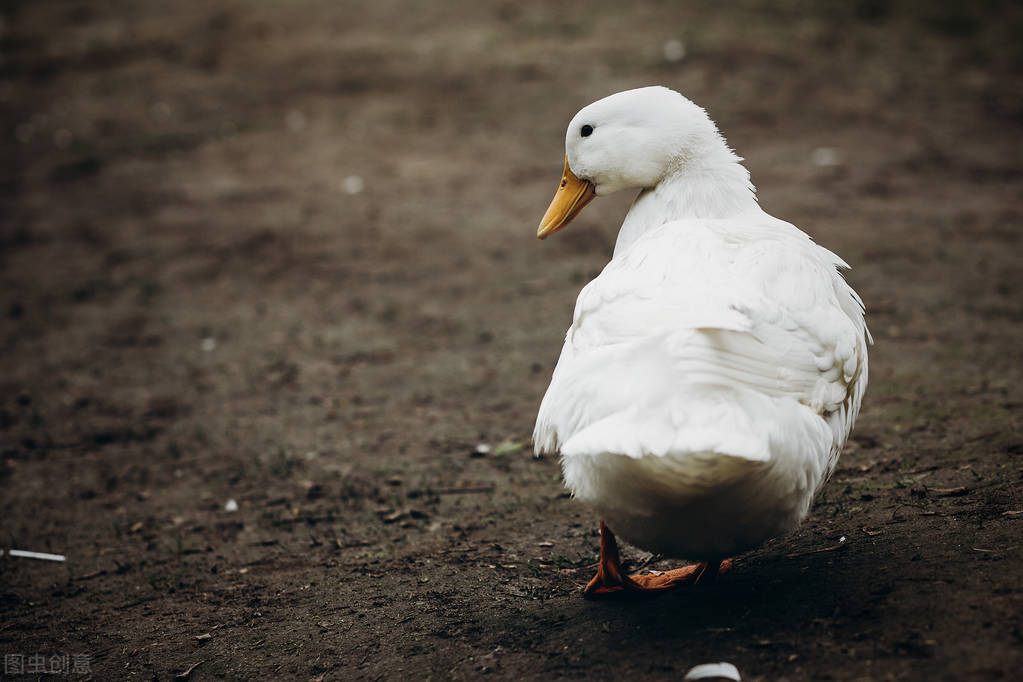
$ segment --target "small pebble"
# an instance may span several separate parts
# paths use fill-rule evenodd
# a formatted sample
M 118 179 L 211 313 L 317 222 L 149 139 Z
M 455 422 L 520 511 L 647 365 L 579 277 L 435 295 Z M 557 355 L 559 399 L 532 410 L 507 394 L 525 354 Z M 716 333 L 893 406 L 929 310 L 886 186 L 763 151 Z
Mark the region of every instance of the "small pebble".
M 305 129 L 307 122 L 305 114 L 297 109 L 293 109 L 286 113 L 285 123 L 288 129 L 292 132 L 300 132 Z
M 351 175 L 343 178 L 341 185 L 343 191 L 349 195 L 355 195 L 361 193 L 365 186 L 363 178 L 357 175 Z
M 239 507 L 238 503 L 233 499 L 229 499 L 224 506 L 224 511 L 229 512 L 234 512 L 238 511 Z
M 151 106 L 150 111 L 150 115 L 153 120 L 158 123 L 166 123 L 171 119 L 172 115 L 171 109 L 168 103 L 164 101 L 158 101 Z
M 14 133 L 15 137 L 19 143 L 24 144 L 31 142 L 35 132 L 34 126 L 30 123 L 24 123 L 17 126 Z
M 73 140 L 73 134 L 67 128 L 60 128 L 54 132 L 53 139 L 55 147 L 62 150 L 67 149 L 71 144 Z
M 820 147 L 813 150 L 811 157 L 813 165 L 819 167 L 833 167 L 841 164 L 841 156 L 838 149 L 831 147 Z
M 685 44 L 681 40 L 675 39 L 671 39 L 662 44 L 662 55 L 666 62 L 675 63 L 682 61 L 686 54 Z

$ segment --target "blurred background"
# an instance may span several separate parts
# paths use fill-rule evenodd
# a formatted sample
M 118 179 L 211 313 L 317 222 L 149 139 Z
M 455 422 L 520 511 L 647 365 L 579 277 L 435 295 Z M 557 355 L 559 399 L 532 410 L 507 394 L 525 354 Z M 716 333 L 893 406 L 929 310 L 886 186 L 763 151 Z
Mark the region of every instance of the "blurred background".
M 210 678 L 374 679 L 495 677 L 678 678 L 697 662 L 732 661 L 747 679 L 1009 679 L 1023 663 L 1020 526 L 1023 507 L 1020 260 L 1023 97 L 1023 8 L 1017 2 L 656 2 L 553 5 L 541 2 L 125 1 L 5 1 L 0 21 L 0 547 L 66 554 L 63 564 L 0 557 L 0 653 L 86 656 L 97 678 L 140 676 Z M 605 265 L 631 196 L 600 198 L 554 239 L 538 242 L 534 230 L 561 177 L 565 125 L 580 107 L 615 91 L 652 84 L 673 87 L 706 108 L 751 171 L 763 205 L 848 261 L 876 340 L 865 409 L 839 470 L 804 529 L 746 557 L 721 585 L 640 604 L 589 604 L 578 597 L 597 556 L 596 519 L 565 497 L 556 460 L 531 458 L 531 428 L 580 288 Z M 671 566 L 631 549 L 632 564 Z

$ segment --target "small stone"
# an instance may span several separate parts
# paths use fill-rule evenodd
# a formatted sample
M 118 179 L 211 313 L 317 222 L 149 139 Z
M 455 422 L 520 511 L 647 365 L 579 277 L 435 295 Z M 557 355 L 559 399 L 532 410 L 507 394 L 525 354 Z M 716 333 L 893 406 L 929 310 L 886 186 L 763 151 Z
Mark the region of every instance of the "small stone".
M 171 119 L 172 113 L 170 105 L 164 101 L 158 101 L 151 106 L 150 111 L 151 118 L 156 122 L 162 124 L 167 122 Z
M 820 147 L 813 150 L 811 158 L 813 165 L 819 167 L 832 167 L 842 165 L 841 156 L 838 149 L 831 147 Z
M 364 190 L 365 184 L 363 178 L 358 175 L 349 175 L 342 180 L 341 187 L 344 192 L 349 195 L 355 195 L 360 193 Z
M 28 144 L 32 139 L 35 133 L 35 127 L 30 123 L 21 123 L 15 129 L 14 135 L 17 141 L 22 144 Z
M 662 48 L 662 55 L 666 62 L 675 63 L 682 61 L 686 55 L 686 49 L 684 43 L 678 39 L 672 39 L 663 43 Z
M 73 140 L 73 134 L 67 128 L 60 128 L 54 132 L 53 141 L 56 148 L 62 150 L 67 149 L 71 144 Z
M 288 130 L 295 133 L 300 132 L 306 128 L 307 122 L 305 114 L 299 110 L 294 109 L 287 112 L 285 120 L 286 126 Z

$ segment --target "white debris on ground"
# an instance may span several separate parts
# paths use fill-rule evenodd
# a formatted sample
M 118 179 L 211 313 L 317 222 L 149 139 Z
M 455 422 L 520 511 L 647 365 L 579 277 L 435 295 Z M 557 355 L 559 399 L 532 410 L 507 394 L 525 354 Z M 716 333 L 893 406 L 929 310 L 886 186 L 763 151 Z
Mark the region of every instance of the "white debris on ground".
M 15 549 L 10 549 L 7 553 L 12 557 L 26 558 L 49 561 L 59 562 L 63 562 L 67 559 L 64 555 L 48 553 L 28 551 Z M 4 550 L 0 550 L 0 556 L 2 556 Z
M 814 149 L 811 156 L 811 160 L 814 166 L 821 167 L 832 167 L 840 165 L 842 162 L 840 150 L 832 147 L 819 147 Z
M 349 175 L 342 180 L 341 185 L 342 190 L 347 194 L 354 195 L 361 193 L 365 186 L 363 178 L 358 175 Z
M 686 49 L 684 43 L 678 39 L 672 39 L 663 43 L 662 48 L 662 55 L 665 61 L 672 63 L 676 63 L 682 61 L 686 55 Z
M 699 680 L 730 680 L 736 682 L 741 682 L 741 678 L 738 670 L 733 664 L 724 662 L 718 662 L 698 665 L 690 669 L 683 678 L 683 682 L 689 682 Z
M 234 512 L 238 511 L 239 507 L 238 503 L 233 499 L 228 499 L 224 506 L 224 512 Z

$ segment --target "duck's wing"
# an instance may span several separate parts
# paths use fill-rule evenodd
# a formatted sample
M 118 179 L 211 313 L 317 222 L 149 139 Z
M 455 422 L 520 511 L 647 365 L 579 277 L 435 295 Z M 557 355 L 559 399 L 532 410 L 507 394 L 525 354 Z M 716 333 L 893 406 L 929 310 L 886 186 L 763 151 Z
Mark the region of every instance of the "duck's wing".
M 577 443 L 617 442 L 618 452 L 635 456 L 713 446 L 755 459 L 769 457 L 765 433 L 758 436 L 757 415 L 742 405 L 744 400 L 791 398 L 828 420 L 840 447 L 851 428 L 867 378 L 866 333 L 862 304 L 837 270 L 846 264 L 792 226 L 764 215 L 750 221 L 687 221 L 666 224 L 640 240 L 625 253 L 618 256 L 580 294 L 559 363 L 539 413 L 534 436 L 537 452 L 556 451 L 574 437 Z M 710 387 L 746 397 L 727 403 L 739 409 L 722 409 L 707 391 Z M 739 443 L 741 432 L 754 436 Z

